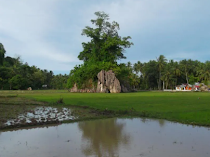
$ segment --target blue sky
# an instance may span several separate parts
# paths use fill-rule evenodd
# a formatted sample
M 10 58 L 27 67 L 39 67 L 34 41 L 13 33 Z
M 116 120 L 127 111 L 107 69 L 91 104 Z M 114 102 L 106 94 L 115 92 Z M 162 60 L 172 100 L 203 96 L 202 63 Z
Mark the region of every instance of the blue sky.
M 110 21 L 117 21 L 120 25 L 119 35 L 123 36 L 131 36 L 134 44 L 131 48 L 127 49 L 125 54 L 128 58 L 119 62 L 129 62 L 134 63 L 138 61 L 145 62 L 154 59 L 162 54 L 168 59 L 172 59 L 176 60 L 187 59 L 199 60 L 204 62 L 210 58 L 210 0 L 105 0 L 17 0 L 0 0 L 0 41 L 4 46 L 6 50 L 6 55 L 14 57 L 20 56 L 23 62 L 27 62 L 30 65 L 35 65 L 42 69 L 52 70 L 54 74 L 63 73 L 68 73 L 77 64 L 83 63 L 76 58 L 82 49 L 81 43 L 90 40 L 81 34 L 82 30 L 85 26 L 92 26 L 90 20 L 95 18 L 94 12 L 99 11 L 103 11 L 110 15 Z

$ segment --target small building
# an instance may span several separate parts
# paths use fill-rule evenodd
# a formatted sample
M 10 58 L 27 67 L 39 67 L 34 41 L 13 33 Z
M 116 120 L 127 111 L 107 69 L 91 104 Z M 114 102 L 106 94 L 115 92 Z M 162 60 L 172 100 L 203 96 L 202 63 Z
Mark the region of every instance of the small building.
M 201 87 L 197 85 L 193 85 L 193 91 L 198 91 L 200 88 Z
M 42 88 L 47 88 L 47 85 L 42 85 Z
M 176 87 L 176 91 L 191 91 L 193 87 L 191 84 L 180 84 L 182 85 L 177 85 Z

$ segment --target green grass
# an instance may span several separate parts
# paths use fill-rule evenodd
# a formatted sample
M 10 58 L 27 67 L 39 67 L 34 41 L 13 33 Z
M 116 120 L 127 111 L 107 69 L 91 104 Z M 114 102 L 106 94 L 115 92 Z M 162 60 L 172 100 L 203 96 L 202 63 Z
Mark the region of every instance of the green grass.
M 11 94 L 17 95 L 21 97 L 38 100 L 38 101 L 55 102 L 60 98 L 63 98 L 65 105 L 82 106 L 88 106 L 88 107 L 100 110 L 110 110 L 115 112 L 132 116 L 136 116 L 152 118 L 158 118 L 190 124 L 201 125 L 206 126 L 210 126 L 210 92 L 174 92 L 176 93 L 168 92 L 147 92 L 125 93 L 112 94 L 104 93 L 70 93 L 64 90 L 46 90 L 42 91 L 0 91 L 0 95 Z

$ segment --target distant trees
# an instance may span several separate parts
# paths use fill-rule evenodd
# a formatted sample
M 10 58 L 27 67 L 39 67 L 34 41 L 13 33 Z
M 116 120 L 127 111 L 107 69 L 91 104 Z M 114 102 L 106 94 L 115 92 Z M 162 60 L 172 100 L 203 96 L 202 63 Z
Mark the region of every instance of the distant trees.
M 203 63 L 202 66 L 200 69 L 198 69 L 197 73 L 199 77 L 199 80 L 206 82 L 208 82 L 210 79 L 210 61 L 206 61 L 204 65 Z
M 60 75 L 57 75 L 53 76 L 52 80 L 51 81 L 51 88 L 54 89 L 67 89 L 67 81 L 69 77 L 70 76 L 65 74 L 65 75 L 58 74 Z
M 42 89 L 42 85 L 47 85 L 48 90 L 49 89 L 66 89 L 66 87 L 68 75 L 53 75 L 53 72 L 45 69 L 43 70 L 40 69 L 35 66 L 29 66 L 28 63 L 22 63 L 20 57 L 15 58 L 9 57 L 10 56 L 5 57 L 5 51 L 4 47 L 0 42 L 0 89 L 27 89 L 28 87 L 32 87 L 32 89 Z
M 134 63 L 133 70 L 136 73 L 140 73 L 140 75 L 137 75 L 139 80 L 139 86 L 138 84 L 139 89 L 157 89 L 170 88 L 174 89 L 176 85 L 183 83 L 189 83 L 193 84 L 196 82 L 202 82 L 206 84 L 207 86 L 210 82 L 210 61 L 208 61 L 204 63 L 201 62 L 196 60 L 194 61 L 190 59 L 188 60 L 185 59 L 178 62 L 173 60 L 166 61 L 168 60 L 162 55 L 161 55 L 156 59 L 158 60 L 151 60 L 148 62 L 142 63 L 139 61 L 136 63 Z

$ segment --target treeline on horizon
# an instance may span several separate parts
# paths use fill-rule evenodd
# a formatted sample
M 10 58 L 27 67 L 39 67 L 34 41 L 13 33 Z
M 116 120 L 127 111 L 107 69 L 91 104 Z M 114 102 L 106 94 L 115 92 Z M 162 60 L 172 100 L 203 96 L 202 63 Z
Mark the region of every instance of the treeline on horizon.
M 160 90 L 164 88 L 165 89 L 175 89 L 175 86 L 178 85 L 185 83 L 194 85 L 197 82 L 204 83 L 205 85 L 209 85 L 210 77 L 210 61 L 203 62 L 197 61 L 199 60 L 184 59 L 180 61 L 168 60 L 166 59 L 164 55 L 160 55 L 156 60 L 151 60 L 148 62 L 142 63 L 139 61 L 133 65 L 132 66 L 130 62 L 128 62 L 126 67 L 130 69 L 130 73 L 131 83 L 132 84 L 134 88 L 141 89 L 147 89 Z
M 3 44 L 0 43 L 0 90 L 16 90 L 20 89 L 24 90 L 30 87 L 33 89 L 65 89 L 66 87 L 67 80 L 69 76 L 68 75 L 64 75 L 58 74 L 60 75 L 54 75 L 52 71 L 49 71 L 45 69 L 43 70 L 40 69 L 35 66 L 29 66 L 27 62 L 23 63 L 20 58 L 21 57 L 14 58 L 9 56 L 5 57 L 6 51 L 4 48 Z M 47 85 L 47 88 L 42 88 L 42 85 Z
M 171 89 L 175 89 L 175 86 L 185 83 L 194 85 L 194 83 L 198 82 L 206 84 L 204 85 L 209 85 L 210 77 L 210 61 L 203 62 L 196 60 L 186 59 L 180 60 L 182 61 L 167 60 L 164 55 L 160 55 L 157 59 L 148 61 L 143 63 L 139 61 L 137 63 L 131 64 L 131 62 L 125 63 L 121 63 L 116 66 L 110 67 L 106 69 L 106 67 L 100 68 L 102 66 L 99 64 L 92 67 L 83 65 L 77 66 L 71 71 L 73 75 L 77 71 L 82 71 L 83 75 L 82 77 L 78 77 L 78 80 L 81 80 L 83 76 L 85 78 L 81 83 L 81 88 L 86 88 L 88 87 L 87 83 L 85 87 L 82 86 L 87 78 L 92 79 L 96 79 L 97 81 L 96 74 L 102 69 L 108 70 L 110 69 L 114 71 L 121 83 L 126 80 L 129 85 L 134 89 L 141 90 L 154 90 Z M 94 69 L 97 72 L 93 75 L 89 72 Z M 87 70 L 86 73 L 83 69 Z
M 163 89 L 163 80 L 164 82 L 164 88 L 167 89 L 167 88 L 174 89 L 176 85 L 184 83 L 194 84 L 196 82 L 201 82 L 209 86 L 210 76 L 210 61 L 202 62 L 197 60 L 185 59 L 180 61 L 168 60 L 161 54 L 157 59 L 148 61 L 143 63 L 139 61 L 137 63 L 131 64 L 131 62 L 118 64 L 117 66 L 111 68 L 115 73 L 121 69 L 121 75 L 115 74 L 120 78 L 128 80 L 130 85 L 135 89 L 146 90 L 150 89 L 154 90 Z M 47 85 L 49 89 L 64 89 L 71 88 L 67 86 L 67 80 L 69 79 L 69 75 L 54 75 L 52 71 L 44 70 L 39 69 L 35 66 L 30 66 L 26 63 L 21 63 L 20 57 L 14 58 L 8 56 L 4 57 L 6 52 L 4 49 L 2 44 L 0 44 L 0 89 L 8 90 L 11 89 L 27 89 L 28 87 L 32 87 L 32 89 L 43 89 L 41 85 Z M 79 67 L 84 66 L 82 65 L 74 67 L 76 68 L 71 71 L 73 71 Z M 110 69 L 109 65 L 108 68 L 104 67 L 103 69 L 108 70 Z M 95 67 L 100 67 L 100 65 L 96 65 Z M 97 69 L 96 73 L 101 69 Z M 92 75 L 87 71 L 88 75 Z M 84 75 L 87 73 L 83 73 Z M 82 78 L 80 77 L 78 80 Z

